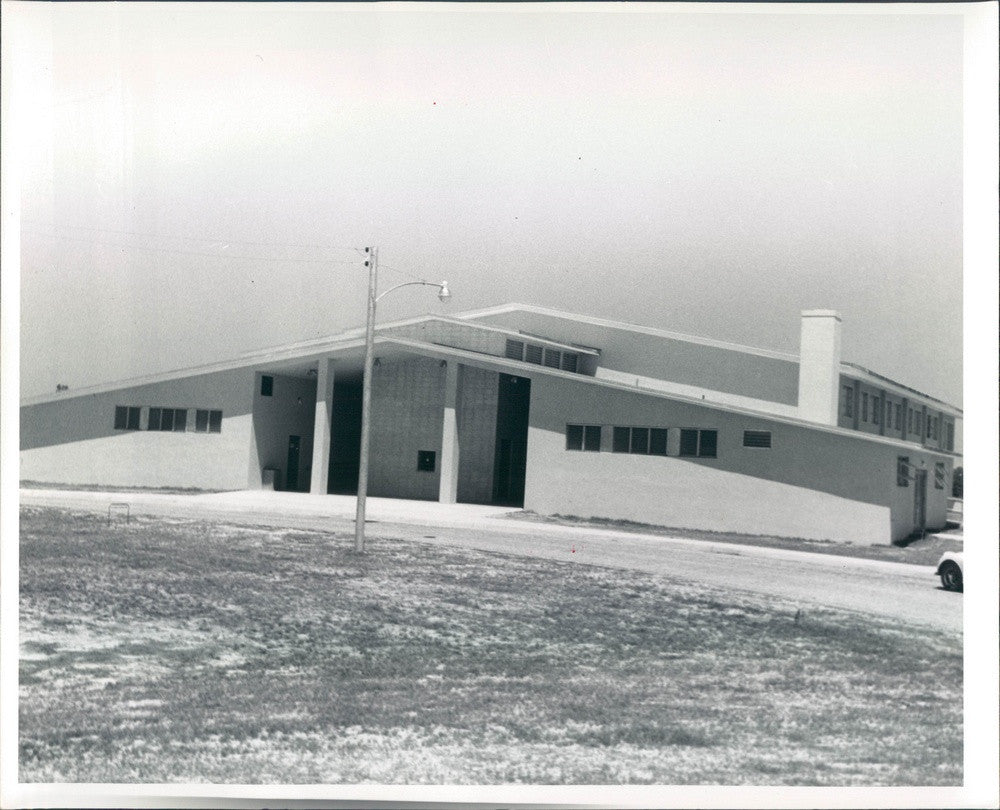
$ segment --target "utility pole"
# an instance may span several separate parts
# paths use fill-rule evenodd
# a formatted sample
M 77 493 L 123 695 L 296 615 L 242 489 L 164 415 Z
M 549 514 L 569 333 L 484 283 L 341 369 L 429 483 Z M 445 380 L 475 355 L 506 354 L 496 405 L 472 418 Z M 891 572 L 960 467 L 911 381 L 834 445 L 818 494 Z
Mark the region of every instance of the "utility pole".
M 404 282 L 386 290 L 381 295 L 377 294 L 377 279 L 378 247 L 365 247 L 366 258 L 365 265 L 369 270 L 369 282 L 363 377 L 361 430 L 360 442 L 355 535 L 355 552 L 360 553 L 364 552 L 365 540 L 365 518 L 369 463 L 372 384 L 374 361 L 374 331 L 376 315 L 376 305 L 378 300 L 400 288 L 411 286 L 428 286 L 437 288 L 439 300 L 443 303 L 450 299 L 451 295 L 446 280 L 439 283 L 417 280 Z
M 364 249 L 369 258 L 364 263 L 369 269 L 369 278 L 365 350 L 363 375 L 362 412 L 355 534 L 355 552 L 364 552 L 364 527 L 368 479 L 370 432 L 370 415 L 374 353 L 374 334 L 377 280 L 378 247 L 369 247 Z

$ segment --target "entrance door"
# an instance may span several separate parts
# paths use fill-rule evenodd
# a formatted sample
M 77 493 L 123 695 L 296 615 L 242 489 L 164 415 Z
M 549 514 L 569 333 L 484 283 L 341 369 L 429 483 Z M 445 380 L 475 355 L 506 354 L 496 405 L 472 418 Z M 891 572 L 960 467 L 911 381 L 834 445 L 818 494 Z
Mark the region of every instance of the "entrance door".
M 331 444 L 328 482 L 328 492 L 332 494 L 356 494 L 359 470 L 362 394 L 361 382 L 334 382 L 331 434 Z
M 500 373 L 499 378 L 498 405 L 494 470 L 493 502 L 498 505 L 523 506 L 524 500 L 528 422 L 530 399 L 530 379 Z
M 914 533 L 918 533 L 923 534 L 926 527 L 926 498 L 927 470 L 919 470 L 915 472 L 914 485 Z
M 300 436 L 290 434 L 289 438 L 286 473 L 286 490 L 291 491 L 298 491 L 299 464 L 300 442 Z

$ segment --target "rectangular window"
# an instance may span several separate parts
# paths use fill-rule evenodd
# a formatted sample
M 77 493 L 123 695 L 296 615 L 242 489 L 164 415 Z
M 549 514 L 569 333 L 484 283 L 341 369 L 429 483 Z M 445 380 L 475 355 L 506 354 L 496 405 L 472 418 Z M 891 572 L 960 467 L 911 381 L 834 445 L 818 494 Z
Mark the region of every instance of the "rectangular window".
M 161 408 L 161 414 L 160 431 L 173 431 L 174 409 L 170 408 Z
M 654 428 L 650 430 L 649 454 L 667 456 L 667 443 L 668 431 L 664 428 Z
M 581 425 L 572 425 L 568 424 L 566 428 L 566 450 L 571 451 L 579 451 L 583 449 L 584 435 L 584 427 Z
M 760 431 L 748 430 L 743 432 L 743 446 L 755 448 L 771 448 L 771 431 Z
M 173 428 L 175 432 L 186 432 L 187 413 L 187 409 L 176 409 L 174 412 L 174 424 Z
M 909 458 L 901 456 L 897 458 L 897 486 L 904 487 L 908 487 L 909 483 Z
M 147 428 L 149 431 L 160 430 L 161 416 L 161 408 L 155 407 L 150 407 L 149 412 L 149 418 Z
M 914 412 L 911 407 L 908 411 L 908 427 L 907 429 L 909 433 L 912 433 L 914 429 Z
M 578 358 L 577 354 L 567 353 L 562 354 L 562 370 L 576 373 L 578 369 Z
M 505 357 L 509 359 L 523 360 L 524 342 L 515 340 L 509 339 L 506 341 L 505 352 Z
M 632 427 L 631 431 L 630 452 L 636 454 L 648 454 L 649 450 L 649 432 L 648 428 Z
M 527 362 L 541 365 L 543 358 L 543 350 L 541 346 L 531 344 L 527 344 L 525 351 L 525 361 Z
M 268 375 L 261 375 L 261 396 L 267 397 L 271 397 L 273 392 L 273 377 Z
M 206 410 L 200 409 L 196 410 L 195 431 L 198 432 L 208 432 L 209 416 L 209 412 Z
M 893 415 L 893 410 L 892 403 L 886 400 L 885 414 L 886 428 L 892 428 L 893 423 L 892 419 Z
M 114 429 L 118 430 L 122 430 L 126 429 L 127 425 L 128 408 L 124 406 L 116 406 L 114 420 Z
M 417 471 L 434 472 L 436 463 L 436 451 L 423 450 L 418 451 L 417 466 Z
M 945 465 L 942 461 L 935 463 L 935 489 L 945 489 L 945 480 L 946 476 L 945 469 Z
M 132 430 L 139 430 L 140 428 L 141 407 L 134 407 L 130 406 L 128 409 L 127 425 L 127 429 Z
M 850 386 L 843 386 L 843 412 L 845 417 L 852 418 L 853 416 L 853 388 Z
M 572 425 L 568 424 L 566 430 L 566 449 L 573 451 L 599 452 L 601 443 L 601 427 L 596 425 Z
M 561 354 L 558 350 L 548 349 L 544 349 L 544 365 L 547 367 L 559 369 L 561 362 Z
M 880 423 L 880 415 L 881 401 L 878 396 L 874 396 L 872 400 L 872 422 L 877 425 Z
M 933 434 L 932 436 L 935 441 L 939 438 L 939 417 L 934 417 L 932 421 L 933 429 Z
M 901 411 L 902 407 L 900 403 L 896 403 L 895 406 L 895 421 L 896 429 L 898 430 L 902 428 L 902 416 Z
M 954 451 L 954 423 L 950 422 L 946 424 L 946 449 L 950 451 Z
M 862 421 L 868 422 L 868 412 L 869 396 L 867 392 L 863 392 L 862 394 L 861 417 Z
M 220 433 L 222 424 L 222 410 L 213 410 L 209 412 L 209 433 Z
M 717 457 L 717 430 L 706 430 L 684 429 L 681 433 L 680 456 Z
M 621 453 L 625 453 L 629 452 L 630 440 L 630 432 L 628 427 L 614 427 L 613 432 L 613 437 L 612 452 Z

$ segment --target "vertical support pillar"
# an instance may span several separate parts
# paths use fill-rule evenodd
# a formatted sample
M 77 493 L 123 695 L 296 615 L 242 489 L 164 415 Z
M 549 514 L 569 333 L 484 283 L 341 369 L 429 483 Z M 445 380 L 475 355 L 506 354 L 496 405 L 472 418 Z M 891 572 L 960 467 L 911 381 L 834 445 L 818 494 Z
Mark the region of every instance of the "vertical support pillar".
M 334 375 L 333 359 L 321 358 L 318 362 L 317 382 L 310 492 L 315 495 L 325 495 L 328 491 L 328 479 L 330 458 Z
M 460 453 L 457 420 L 458 378 L 458 362 L 448 361 L 446 366 L 445 387 L 445 398 L 443 414 L 443 425 L 440 466 L 439 502 L 452 504 L 457 502 L 457 495 L 459 460 Z

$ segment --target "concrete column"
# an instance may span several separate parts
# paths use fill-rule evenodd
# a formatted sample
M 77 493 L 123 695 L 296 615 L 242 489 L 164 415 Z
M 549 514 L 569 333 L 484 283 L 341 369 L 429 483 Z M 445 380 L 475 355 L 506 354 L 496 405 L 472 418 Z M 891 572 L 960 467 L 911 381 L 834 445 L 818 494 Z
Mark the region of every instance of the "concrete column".
M 841 318 L 837 312 L 830 310 L 806 310 L 801 313 L 801 331 L 798 400 L 798 410 L 800 418 L 825 425 L 837 425 L 840 379 L 841 347 Z
M 443 414 L 443 424 L 440 465 L 439 502 L 452 504 L 457 502 L 459 459 L 460 453 L 457 420 L 458 378 L 459 363 L 449 360 L 446 367 L 445 388 L 445 398 Z
M 330 457 L 333 391 L 334 383 L 334 360 L 322 357 L 318 362 L 317 386 L 316 395 L 310 494 L 325 495 L 328 491 L 328 480 Z

